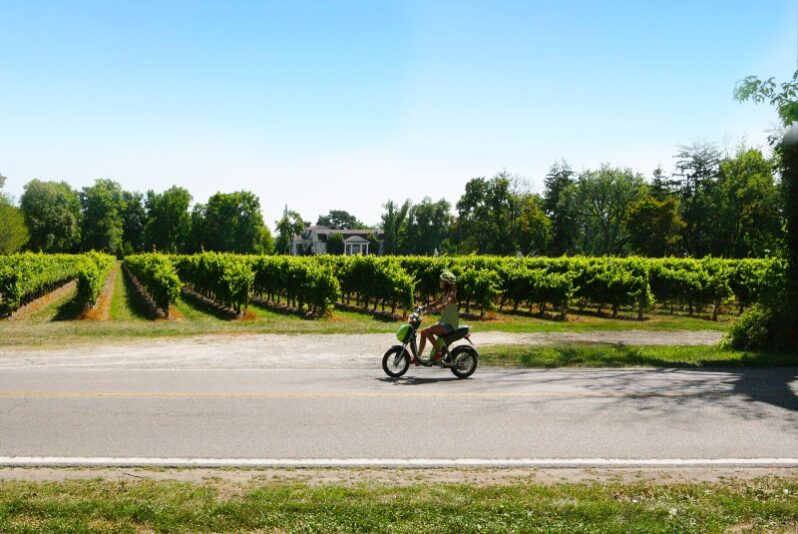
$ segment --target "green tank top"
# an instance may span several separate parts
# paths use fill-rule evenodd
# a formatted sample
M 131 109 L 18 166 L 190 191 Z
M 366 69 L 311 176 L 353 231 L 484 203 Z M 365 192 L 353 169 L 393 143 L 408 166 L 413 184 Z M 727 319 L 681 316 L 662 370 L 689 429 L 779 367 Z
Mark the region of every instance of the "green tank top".
M 441 323 L 445 323 L 450 325 L 456 330 L 459 326 L 459 320 L 458 305 L 455 303 L 448 303 L 442 311 L 440 321 Z

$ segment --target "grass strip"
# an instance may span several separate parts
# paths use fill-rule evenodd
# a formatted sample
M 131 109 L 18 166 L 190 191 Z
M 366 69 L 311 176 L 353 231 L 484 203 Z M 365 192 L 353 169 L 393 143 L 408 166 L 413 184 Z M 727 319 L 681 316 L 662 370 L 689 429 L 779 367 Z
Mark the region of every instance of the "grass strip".
M 64 302 L 52 303 L 32 317 L 18 321 L 0 320 L 0 347 L 55 347 L 104 341 L 118 341 L 175 337 L 208 334 L 262 333 L 297 334 L 333 334 L 392 333 L 404 322 L 390 321 L 359 312 L 335 310 L 332 316 L 313 320 L 252 305 L 243 318 L 234 320 L 219 318 L 192 303 L 178 299 L 175 303 L 176 316 L 174 321 L 150 320 L 146 306 L 127 277 L 119 275 L 113 293 L 109 321 L 57 321 L 63 314 Z M 619 331 L 631 329 L 654 331 L 690 330 L 725 330 L 731 323 L 676 316 L 657 316 L 645 321 L 589 317 L 575 317 L 564 322 L 501 313 L 492 320 L 460 322 L 470 324 L 473 332 L 492 331 L 524 333 Z
M 606 532 L 675 532 L 688 533 L 793 531 L 798 525 L 798 478 L 765 478 L 753 480 L 687 484 L 620 483 L 539 485 L 521 482 L 510 485 L 474 485 L 435 483 L 409 486 L 370 484 L 343 485 L 327 484 L 313 486 L 298 482 L 242 483 L 155 481 L 110 481 L 101 479 L 57 482 L 0 482 L 0 531 L 14 533 L 41 532 L 245 532 L 249 531 L 310 532 L 436 532 Z
M 686 368 L 709 367 L 736 367 L 740 366 L 761 367 L 792 366 L 798 365 L 798 353 L 775 353 L 740 351 L 718 346 L 642 346 L 599 344 L 584 344 L 575 343 L 555 346 L 535 346 L 503 345 L 480 347 L 481 364 L 492 366 L 535 368 L 580 367 L 682 367 Z

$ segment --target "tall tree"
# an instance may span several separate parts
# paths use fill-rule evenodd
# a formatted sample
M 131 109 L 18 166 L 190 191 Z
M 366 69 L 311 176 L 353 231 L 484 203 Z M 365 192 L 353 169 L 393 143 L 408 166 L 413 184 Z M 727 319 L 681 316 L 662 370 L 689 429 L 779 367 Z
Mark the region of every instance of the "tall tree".
M 27 243 L 29 236 L 24 220 L 24 217 L 21 210 L 15 206 L 4 196 L 0 193 L 0 254 L 11 254 L 19 251 Z
M 335 232 L 329 235 L 327 239 L 326 250 L 327 253 L 333 255 L 342 255 L 345 251 L 345 244 L 343 234 Z
M 467 182 L 465 192 L 458 201 L 456 205 L 458 216 L 455 233 L 457 237 L 458 247 L 462 252 L 469 253 L 511 255 L 517 253 L 518 247 L 513 225 L 518 215 L 518 204 L 513 181 L 509 174 L 501 172 L 489 180 L 484 178 L 475 178 Z
M 327 215 L 323 215 L 318 218 L 317 225 L 339 230 L 360 229 L 364 229 L 368 227 L 356 218 L 355 216 L 343 210 L 331 210 Z
M 667 197 L 660 200 L 650 193 L 629 205 L 625 223 L 629 237 L 631 249 L 633 253 L 649 257 L 659 257 L 681 254 L 680 244 L 685 224 L 679 215 L 678 200 L 672 197 Z
M 53 252 L 72 252 L 76 250 L 80 242 L 81 201 L 78 193 L 65 182 L 42 181 L 35 179 L 25 185 L 20 205 L 30 237 L 28 247 L 34 251 Z
M 10 254 L 18 251 L 27 243 L 29 236 L 24 221 L 24 217 L 20 209 L 14 206 L 10 198 L 2 190 L 6 181 L 6 177 L 0 174 L 0 254 Z
M 122 221 L 122 238 L 124 255 L 143 251 L 143 234 L 146 221 L 146 212 L 143 201 L 143 195 L 138 192 L 123 191 L 123 208 L 121 213 Z
M 629 169 L 617 169 L 605 165 L 599 171 L 586 171 L 579 176 L 574 191 L 576 205 L 580 207 L 579 216 L 582 233 L 581 238 L 581 252 L 592 255 L 617 255 L 625 253 L 629 236 L 624 222 L 630 205 L 644 195 L 646 185 L 642 176 L 633 172 Z
M 543 200 L 536 195 L 526 194 L 520 197 L 520 210 L 516 226 L 516 233 L 520 252 L 525 255 L 537 255 L 544 254 L 548 249 L 551 237 L 551 220 L 547 217 L 542 208 Z
M 188 209 L 192 198 L 189 192 L 181 187 L 174 186 L 159 194 L 151 190 L 147 192 L 145 204 L 147 213 L 147 220 L 144 230 L 144 249 L 153 250 L 172 253 L 183 252 L 187 250 L 191 226 L 191 219 Z
M 572 197 L 570 193 L 575 182 L 573 171 L 567 162 L 563 161 L 552 165 L 544 180 L 545 186 L 542 207 L 551 221 L 551 243 L 549 251 L 550 255 L 560 255 L 564 253 L 573 252 L 578 232 L 578 228 L 575 218 L 575 207 L 571 202 Z
M 208 204 L 201 208 L 204 219 L 200 224 L 203 231 L 201 238 L 201 246 L 207 250 L 243 253 L 268 253 L 272 250 L 264 250 L 264 231 L 268 232 L 264 224 L 260 208 L 260 202 L 255 194 L 245 191 L 230 193 L 217 193 L 209 198 Z
M 759 149 L 741 149 L 734 157 L 724 159 L 720 166 L 718 179 L 710 194 L 712 198 L 712 212 L 709 220 L 712 238 L 711 251 L 713 255 L 739 258 L 752 256 L 759 257 L 773 254 L 778 248 L 782 235 L 782 222 L 781 197 L 773 176 L 772 163 L 765 158 Z
M 660 201 L 670 198 L 675 198 L 678 194 L 681 181 L 667 176 L 661 166 L 658 166 L 653 172 L 653 177 L 649 189 L 651 196 Z
M 385 254 L 400 254 L 400 243 L 402 240 L 402 232 L 405 226 L 405 222 L 412 206 L 411 202 L 407 200 L 400 206 L 390 200 L 383 206 L 385 210 L 381 218 L 381 224 L 384 236 L 384 243 L 383 250 Z
M 777 85 L 774 78 L 763 80 L 751 75 L 740 82 L 735 89 L 735 98 L 739 101 L 752 100 L 757 103 L 766 101 L 775 106 L 784 125 L 790 127 L 785 136 L 777 135 L 770 138 L 781 175 L 784 192 L 784 205 L 786 234 L 783 255 L 786 259 L 787 266 L 783 277 L 770 276 L 768 282 L 771 287 L 763 293 L 762 301 L 745 315 L 731 333 L 731 341 L 736 347 L 749 348 L 785 349 L 794 350 L 798 345 L 798 312 L 795 305 L 798 299 L 798 70 L 790 81 Z
M 412 205 L 409 210 L 400 235 L 400 252 L 406 254 L 431 255 L 441 251 L 445 241 L 448 238 L 452 222 L 451 205 L 444 199 L 434 202 L 427 196 L 418 204 Z
M 116 182 L 109 179 L 97 179 L 94 185 L 83 189 L 80 196 L 83 212 L 81 237 L 82 235 L 81 246 L 83 250 L 93 250 L 102 251 L 112 254 L 119 254 L 123 253 L 122 246 L 123 224 L 122 213 L 125 206 L 122 187 Z
M 712 214 L 712 189 L 716 183 L 720 168 L 721 154 L 717 147 L 709 143 L 695 143 L 689 146 L 680 144 L 676 163 L 677 175 L 680 179 L 679 186 L 682 214 L 682 218 L 686 224 L 683 234 L 683 244 L 687 254 L 696 257 L 703 257 L 712 251 L 712 235 L 708 228 L 710 218 Z
M 277 238 L 275 241 L 275 251 L 280 254 L 290 254 L 294 236 L 299 236 L 303 234 L 306 228 L 306 224 L 300 215 L 286 206 L 284 210 L 283 215 L 277 223 Z

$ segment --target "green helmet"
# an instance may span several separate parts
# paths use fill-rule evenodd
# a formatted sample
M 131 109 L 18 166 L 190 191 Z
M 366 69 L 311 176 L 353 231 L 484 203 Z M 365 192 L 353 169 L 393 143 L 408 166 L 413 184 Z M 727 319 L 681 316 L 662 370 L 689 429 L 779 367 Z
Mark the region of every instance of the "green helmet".
M 457 280 L 456 276 L 451 272 L 447 270 L 446 270 L 442 272 L 440 276 L 440 280 L 449 284 L 456 284 Z

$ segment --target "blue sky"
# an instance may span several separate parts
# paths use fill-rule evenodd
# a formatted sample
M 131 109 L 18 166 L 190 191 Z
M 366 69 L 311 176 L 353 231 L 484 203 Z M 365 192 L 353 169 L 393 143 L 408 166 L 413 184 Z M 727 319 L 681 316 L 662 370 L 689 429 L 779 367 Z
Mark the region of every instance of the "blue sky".
M 750 145 L 765 145 L 766 131 L 777 123 L 773 109 L 732 101 L 733 84 L 748 73 L 787 79 L 796 66 L 796 0 L 635 2 L 631 1 L 422 2 L 259 2 L 141 1 L 84 2 L 0 1 L 0 172 L 9 178 L 6 189 L 17 198 L 31 178 L 66 180 L 79 189 L 99 177 L 113 178 L 130 190 L 164 189 L 174 184 L 185 186 L 200 203 L 217 191 L 252 190 L 260 196 L 266 222 L 272 226 L 286 204 L 311 220 L 330 209 L 346 209 L 368 223 L 378 222 L 385 200 L 421 199 L 424 195 L 456 202 L 468 179 L 506 170 L 528 181 L 532 190 L 541 191 L 543 177 L 552 163 L 564 158 L 578 171 L 605 163 L 649 174 L 659 163 L 670 171 L 675 145 L 711 140 L 731 150 L 743 139 Z

